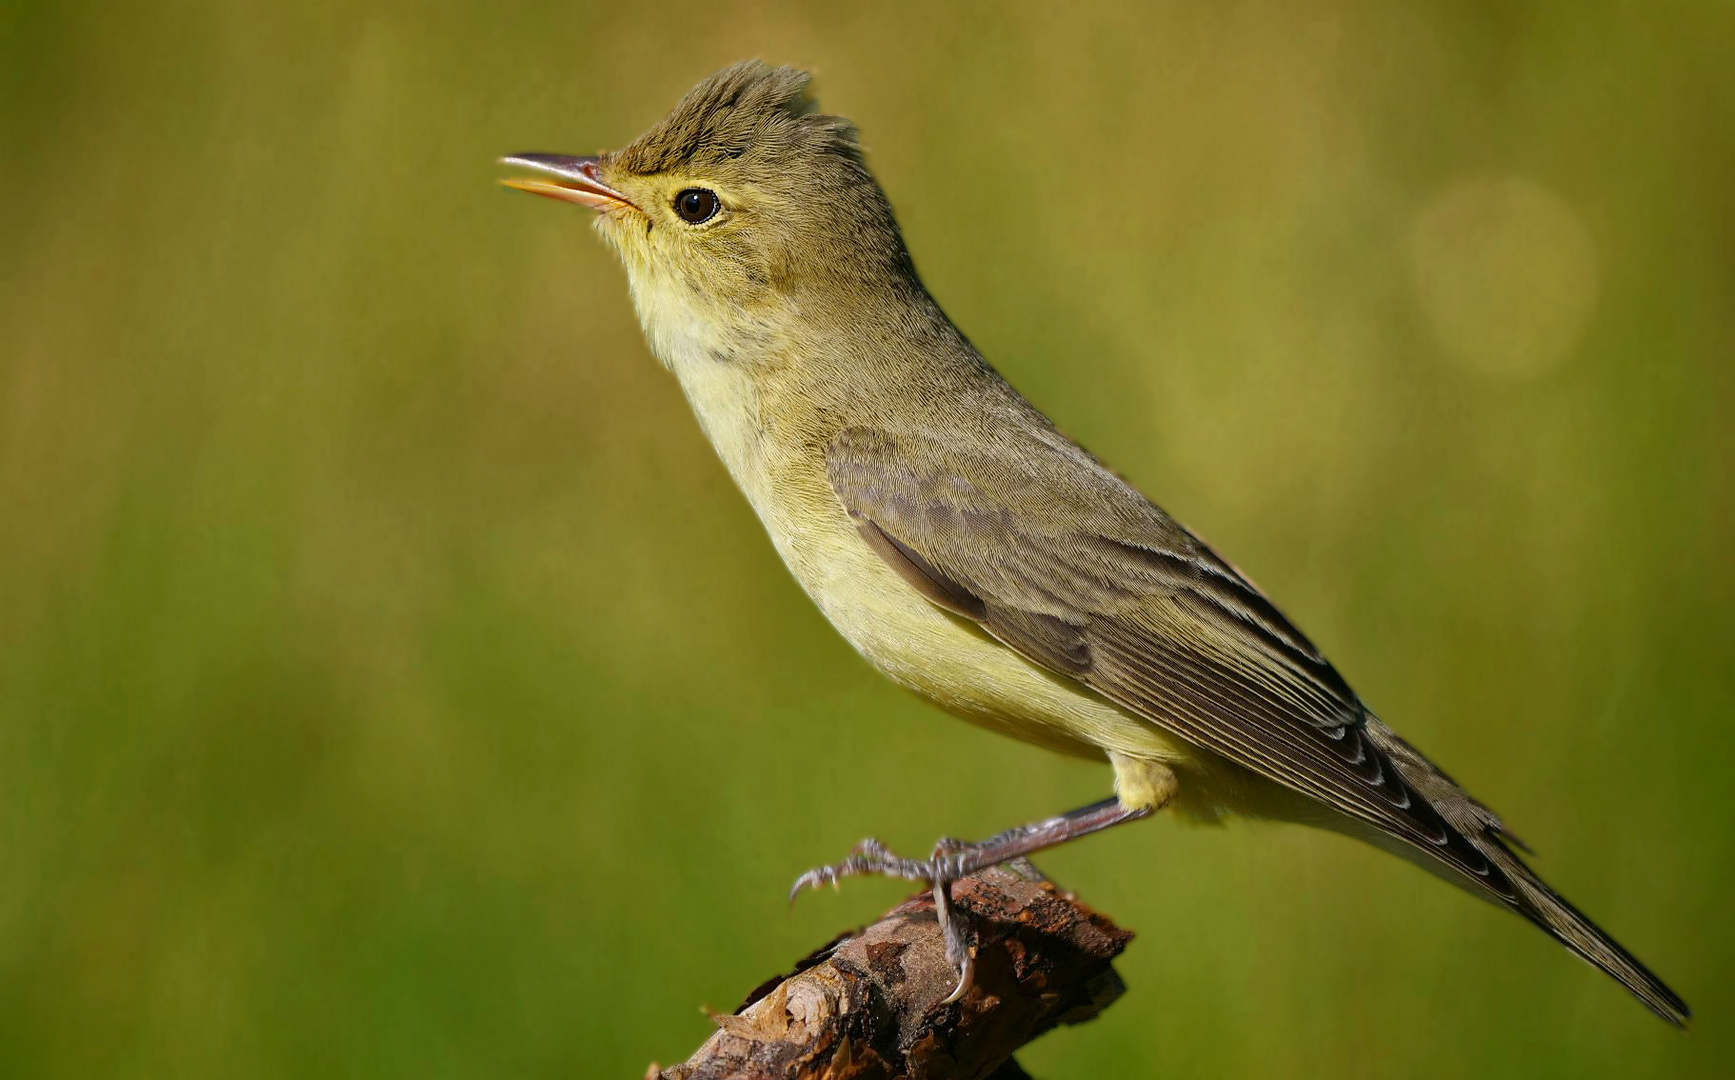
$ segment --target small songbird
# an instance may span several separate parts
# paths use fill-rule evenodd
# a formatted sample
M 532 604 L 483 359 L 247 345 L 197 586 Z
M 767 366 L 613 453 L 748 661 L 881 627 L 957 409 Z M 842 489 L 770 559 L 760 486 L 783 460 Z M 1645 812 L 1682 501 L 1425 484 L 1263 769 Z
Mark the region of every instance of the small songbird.
M 1373 714 L 1321 652 L 1238 570 L 1060 431 L 987 364 L 926 291 L 849 121 L 815 111 L 803 72 L 748 61 L 719 72 L 693 89 L 666 118 L 628 147 L 592 158 L 520 153 L 503 160 L 538 175 L 505 180 L 511 187 L 587 206 L 626 267 L 633 302 L 653 352 L 675 373 L 703 428 L 796 579 L 842 635 L 883 674 L 944 709 L 993 730 L 1113 767 L 1114 798 L 971 845 L 943 840 L 928 860 L 900 858 L 870 839 L 845 861 L 804 874 L 794 888 L 872 872 L 931 883 L 961 995 L 971 984 L 969 933 L 950 903 L 949 885 L 964 874 L 1167 808 L 1200 820 L 1238 814 L 1328 828 L 1376 844 L 1530 921 L 1620 982 L 1662 1018 L 1684 1025 L 1685 1001 L 1526 867 L 1499 818 Z

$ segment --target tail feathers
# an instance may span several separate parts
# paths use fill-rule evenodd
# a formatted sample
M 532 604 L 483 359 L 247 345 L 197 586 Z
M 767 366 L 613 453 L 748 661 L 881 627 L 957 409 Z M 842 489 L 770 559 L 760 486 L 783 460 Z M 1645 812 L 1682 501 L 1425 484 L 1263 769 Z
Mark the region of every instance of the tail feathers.
M 1481 846 L 1515 885 L 1520 895 L 1519 911 L 1573 952 L 1617 980 L 1657 1015 L 1680 1027 L 1686 1027 L 1691 1012 L 1686 1002 L 1645 966 L 1561 896 L 1556 893 L 1498 840 L 1488 836 Z
M 1420 793 L 1448 825 L 1493 864 L 1489 873 L 1466 874 L 1464 860 L 1446 857 L 1452 847 L 1429 847 L 1411 842 L 1406 853 L 1386 840 L 1374 841 L 1403 854 L 1424 867 L 1490 901 L 1524 915 L 1580 957 L 1612 976 L 1661 1018 L 1684 1028 L 1691 1012 L 1685 1002 L 1647 968 L 1563 898 L 1553 891 L 1510 849 L 1512 844 L 1526 851 L 1530 849 L 1509 832 L 1497 814 L 1473 798 L 1416 749 L 1371 714 L 1367 718 L 1367 733 L 1395 764 L 1406 783 Z

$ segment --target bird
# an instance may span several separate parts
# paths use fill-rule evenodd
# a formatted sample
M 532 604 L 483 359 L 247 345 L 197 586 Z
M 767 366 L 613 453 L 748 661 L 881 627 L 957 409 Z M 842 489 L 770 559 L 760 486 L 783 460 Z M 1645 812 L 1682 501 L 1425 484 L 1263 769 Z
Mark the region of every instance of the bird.
M 930 883 L 949 958 L 959 977 L 949 1001 L 969 991 L 974 963 L 968 927 L 950 899 L 951 883 L 981 869 L 1165 810 L 1204 822 L 1235 815 L 1318 826 L 1368 842 L 1529 921 L 1620 983 L 1662 1019 L 1683 1027 L 1691 1014 L 1685 1000 L 1541 879 L 1518 854 L 1529 851 L 1488 808 L 1374 714 L 1322 652 L 1238 569 L 1068 436 L 1006 381 L 953 323 L 925 287 L 851 122 L 819 111 L 804 71 L 749 60 L 723 69 L 696 85 L 665 118 L 624 148 L 591 156 L 513 153 L 506 186 L 594 209 L 596 228 L 620 258 L 649 348 L 675 375 L 702 428 L 794 577 L 840 634 L 879 672 L 940 708 L 991 730 L 1112 767 L 1112 797 L 975 843 L 942 840 L 927 859 L 905 858 L 868 839 L 846 859 L 802 874 L 793 891 L 863 873 Z

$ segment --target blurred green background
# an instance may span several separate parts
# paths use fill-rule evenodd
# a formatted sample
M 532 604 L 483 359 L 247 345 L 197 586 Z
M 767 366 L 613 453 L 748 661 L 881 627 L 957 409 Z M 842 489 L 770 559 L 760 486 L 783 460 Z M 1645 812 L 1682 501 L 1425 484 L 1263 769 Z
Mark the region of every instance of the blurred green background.
M 797 591 L 640 337 L 619 270 L 579 210 L 497 189 L 497 154 L 622 146 L 713 69 L 749 55 L 816 68 L 822 104 L 855 119 L 933 292 L 1015 385 L 1261 581 L 1389 721 L 1505 814 L 1550 878 L 1673 983 L 1700 1014 L 1682 1037 L 1532 929 L 1373 849 L 1297 828 L 1150 823 L 1048 855 L 1043 867 L 1140 935 L 1120 965 L 1131 993 L 1097 1023 L 1052 1035 L 1022 1055 L 1038 1077 L 1714 1076 L 1735 1056 L 1731 719 L 1735 706 L 1735 105 L 1729 4 L 1290 3 L 1057 5 L 472 4 L 36 3 L 0 21 L 0 1074 L 8 1076 L 630 1076 L 685 1057 L 750 986 L 907 891 L 872 880 L 784 907 L 788 882 L 872 833 L 916 851 L 941 834 L 977 836 L 1106 795 L 1108 770 L 1047 756 L 942 717 L 872 675 Z

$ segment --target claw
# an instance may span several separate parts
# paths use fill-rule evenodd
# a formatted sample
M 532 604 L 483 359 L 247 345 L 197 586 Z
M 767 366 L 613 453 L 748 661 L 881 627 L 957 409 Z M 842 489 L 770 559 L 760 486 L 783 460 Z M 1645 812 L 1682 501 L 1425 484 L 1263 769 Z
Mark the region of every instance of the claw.
M 952 1004 L 962 999 L 973 985 L 973 981 L 975 964 L 973 955 L 967 955 L 960 967 L 959 980 L 955 987 L 945 998 L 941 999 L 941 1004 Z
M 788 898 L 790 906 L 793 907 L 799 895 L 803 890 L 823 884 L 828 878 L 836 886 L 836 878 L 828 873 L 830 866 L 809 871 L 803 874 L 796 880 L 791 889 Z

